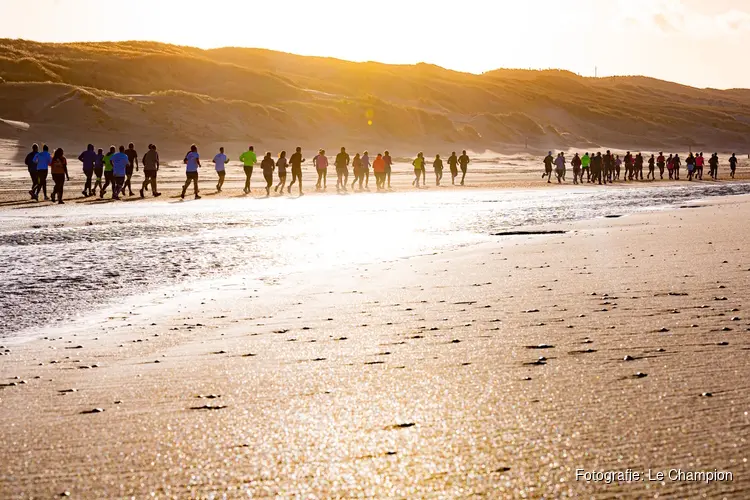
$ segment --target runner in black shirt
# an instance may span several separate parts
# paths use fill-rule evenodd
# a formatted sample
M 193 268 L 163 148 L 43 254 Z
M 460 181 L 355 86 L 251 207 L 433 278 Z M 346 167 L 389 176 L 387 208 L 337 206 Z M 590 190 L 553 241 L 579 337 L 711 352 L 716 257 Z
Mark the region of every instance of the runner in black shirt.
M 466 150 L 463 150 L 463 154 L 459 157 L 459 163 L 461 167 L 462 174 L 462 178 L 460 183 L 463 187 L 465 178 L 467 171 L 467 167 L 471 160 L 470 159 L 467 154 Z
M 125 182 L 123 186 L 123 194 L 126 187 L 129 191 L 129 196 L 133 196 L 134 194 L 132 190 L 131 181 L 134 165 L 137 172 L 139 170 L 138 155 L 134 148 L 134 144 L 130 143 L 128 147 L 125 151 L 125 153 L 128 157 L 129 160 L 129 164 L 126 170 L 126 178 Z
M 32 186 L 29 192 L 33 200 L 35 190 L 38 184 L 38 179 L 37 168 L 36 164 L 34 160 L 39 151 L 39 148 L 37 144 L 33 144 L 31 153 L 30 151 L 25 158 L 25 164 L 27 167 L 30 177 L 32 181 Z
M 291 166 L 292 180 L 288 187 L 288 193 L 291 193 L 292 186 L 294 185 L 295 181 L 297 181 L 299 185 L 299 194 L 302 195 L 302 179 L 301 164 L 306 161 L 302 156 L 301 147 L 297 147 L 295 152 L 290 158 L 289 162 Z
M 343 146 L 340 153 L 336 155 L 335 161 L 335 165 L 337 176 L 337 189 L 342 189 L 346 190 L 346 186 L 348 181 L 348 166 L 350 162 L 350 158 Z
M 730 175 L 732 179 L 735 177 L 735 172 L 737 167 L 738 159 L 737 159 L 735 154 L 733 153 L 729 160 L 731 173 L 730 171 Z

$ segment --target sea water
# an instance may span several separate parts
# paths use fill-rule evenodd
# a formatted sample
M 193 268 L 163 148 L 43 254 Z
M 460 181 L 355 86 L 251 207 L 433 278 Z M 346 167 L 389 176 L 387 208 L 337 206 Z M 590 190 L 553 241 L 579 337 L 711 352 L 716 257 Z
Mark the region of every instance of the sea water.
M 750 193 L 750 183 L 732 183 L 609 189 L 575 188 L 567 189 L 459 190 L 353 194 L 338 196 L 273 197 L 268 199 L 228 199 L 134 203 L 114 203 L 92 206 L 78 204 L 0 211 L 0 337 L 12 337 L 49 324 L 60 324 L 84 317 L 90 312 L 133 296 L 182 283 L 242 275 L 260 278 L 310 270 L 324 270 L 443 251 L 493 240 L 492 234 L 509 229 L 651 210 L 706 197 Z

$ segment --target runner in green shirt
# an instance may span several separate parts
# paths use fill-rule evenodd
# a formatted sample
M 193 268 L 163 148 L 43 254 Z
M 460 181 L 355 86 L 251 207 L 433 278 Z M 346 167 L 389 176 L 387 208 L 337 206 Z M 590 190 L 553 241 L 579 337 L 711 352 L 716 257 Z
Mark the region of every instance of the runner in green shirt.
M 103 186 L 100 191 L 100 198 L 103 198 L 105 193 L 108 186 L 113 185 L 114 180 L 113 171 L 113 166 L 111 162 L 111 158 L 116 152 L 115 146 L 111 146 L 109 151 L 103 158 L 104 172 L 105 182 Z
M 581 157 L 581 166 L 583 171 L 581 174 L 581 182 L 583 182 L 583 173 L 585 172 L 587 178 L 587 182 L 590 182 L 591 176 L 590 169 L 591 159 L 588 152 Z
M 245 185 L 243 190 L 245 194 L 249 194 L 251 191 L 250 187 L 251 185 L 251 178 L 254 164 L 257 163 L 257 157 L 253 146 L 249 146 L 249 149 L 240 155 L 239 160 L 243 162 L 244 170 L 246 176 L 246 180 Z

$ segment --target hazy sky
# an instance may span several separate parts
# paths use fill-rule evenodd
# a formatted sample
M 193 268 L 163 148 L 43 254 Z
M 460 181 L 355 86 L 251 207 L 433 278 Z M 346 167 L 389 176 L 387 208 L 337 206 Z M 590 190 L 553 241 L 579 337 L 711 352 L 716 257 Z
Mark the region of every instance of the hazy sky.
M 21 38 L 44 41 L 153 40 L 205 48 L 224 46 L 262 47 L 301 54 L 396 63 L 429 62 L 453 69 L 478 73 L 500 67 L 531 68 L 562 68 L 593 76 L 596 65 L 600 76 L 641 74 L 702 87 L 750 87 L 750 69 L 744 62 L 750 43 L 750 0 L 339 0 L 0 0 L 0 38 Z

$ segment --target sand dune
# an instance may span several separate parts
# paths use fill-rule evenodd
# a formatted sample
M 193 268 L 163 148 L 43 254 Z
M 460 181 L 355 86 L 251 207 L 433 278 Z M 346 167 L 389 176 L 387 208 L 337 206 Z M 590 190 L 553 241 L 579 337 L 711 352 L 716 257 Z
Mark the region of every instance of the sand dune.
M 52 44 L 0 39 L 0 115 L 5 119 L 31 123 L 29 138 L 53 136 L 59 140 L 79 143 L 126 133 L 135 140 L 179 144 L 189 141 L 253 141 L 275 146 L 293 143 L 315 148 L 330 141 L 365 147 L 409 151 L 443 145 L 500 151 L 572 147 L 687 148 L 728 151 L 741 148 L 750 129 L 750 91 L 699 89 L 643 77 L 583 78 L 565 71 L 498 70 L 479 75 L 461 73 L 426 64 L 400 65 L 350 62 L 325 58 L 300 56 L 258 49 L 229 48 L 206 50 L 147 42 Z

